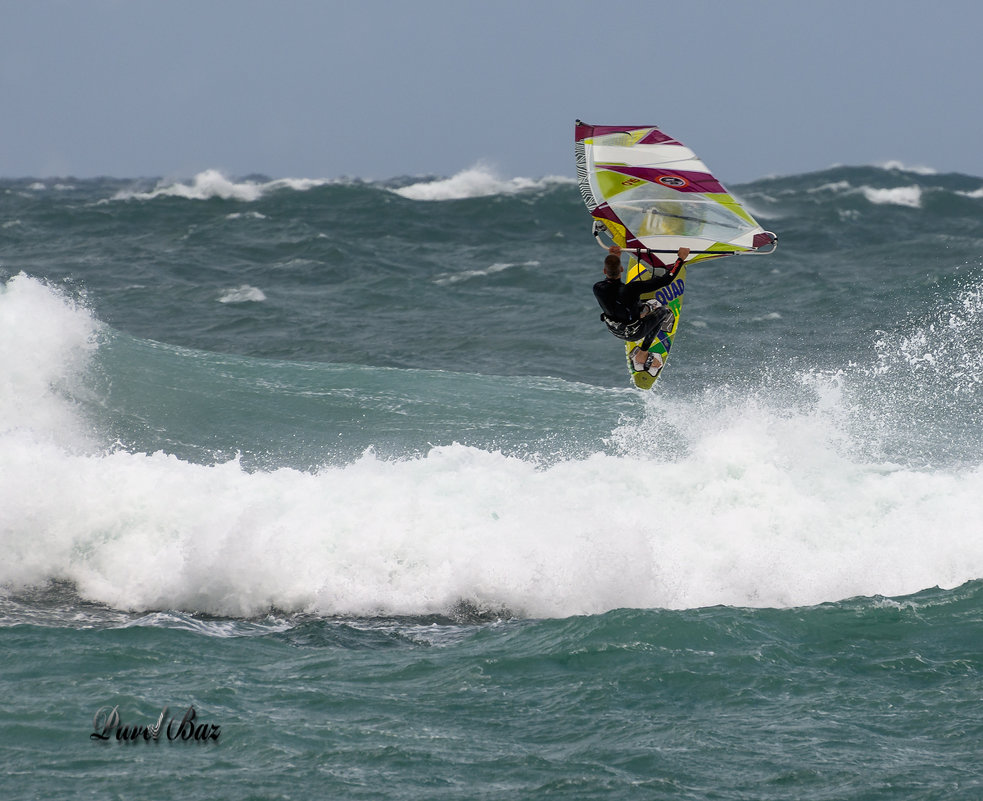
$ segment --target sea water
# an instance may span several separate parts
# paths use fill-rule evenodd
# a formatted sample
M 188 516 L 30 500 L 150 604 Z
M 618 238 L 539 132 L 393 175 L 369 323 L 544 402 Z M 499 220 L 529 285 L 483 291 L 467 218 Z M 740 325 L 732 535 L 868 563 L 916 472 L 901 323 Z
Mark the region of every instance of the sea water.
M 983 405 L 983 179 L 886 165 L 771 178 L 731 188 L 781 244 L 775 256 L 729 258 L 692 267 L 672 358 L 652 393 L 631 389 L 621 343 L 606 334 L 590 290 L 603 260 L 572 178 L 501 178 L 480 167 L 449 178 L 404 177 L 386 181 L 231 178 L 210 170 L 190 180 L 0 180 L 0 789 L 4 798 L 783 799 L 980 798 L 978 763 L 983 732 Z

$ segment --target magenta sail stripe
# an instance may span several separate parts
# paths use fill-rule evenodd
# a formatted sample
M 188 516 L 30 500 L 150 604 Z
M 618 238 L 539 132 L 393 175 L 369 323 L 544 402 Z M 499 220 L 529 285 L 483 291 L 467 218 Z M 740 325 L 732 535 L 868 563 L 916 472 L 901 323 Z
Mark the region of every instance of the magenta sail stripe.
M 669 263 L 669 260 L 663 261 L 657 255 L 641 249 L 641 252 L 635 254 L 640 261 L 656 268 L 666 268 Z M 633 237 L 629 242 L 629 248 L 633 247 L 644 248 L 644 245 Z
M 623 225 L 622 221 L 620 220 L 607 203 L 603 203 L 603 204 L 590 211 L 591 216 L 595 218 L 612 220 L 620 225 Z
M 634 131 L 645 130 L 650 132 L 639 140 L 638 144 L 668 144 L 681 145 L 681 143 L 665 134 L 654 126 L 593 126 L 581 123 L 575 127 L 575 141 L 581 141 L 585 139 L 615 133 L 626 133 Z
M 653 168 L 605 164 L 597 164 L 596 167 L 664 186 L 680 192 L 699 193 L 726 193 L 726 189 L 711 175 L 707 173 L 687 171 L 676 171 Z
M 644 137 L 639 142 L 639 144 L 665 144 L 682 146 L 682 143 L 667 135 L 655 127 L 651 133 Z
M 579 142 L 587 138 L 590 138 L 593 134 L 594 128 L 595 127 L 581 123 L 575 125 L 575 141 Z

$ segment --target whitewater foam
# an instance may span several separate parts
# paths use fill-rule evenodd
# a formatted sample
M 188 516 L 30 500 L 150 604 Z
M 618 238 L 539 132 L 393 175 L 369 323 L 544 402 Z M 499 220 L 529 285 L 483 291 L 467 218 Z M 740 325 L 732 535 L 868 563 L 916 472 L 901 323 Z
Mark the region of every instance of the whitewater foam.
M 175 197 L 193 200 L 206 200 L 214 198 L 247 202 L 254 202 L 269 192 L 284 189 L 292 189 L 298 191 L 305 191 L 332 183 L 328 180 L 287 178 L 267 181 L 255 181 L 251 180 L 237 181 L 227 177 L 217 170 L 212 169 L 196 174 L 190 183 L 170 180 L 160 181 L 154 189 L 148 192 L 129 190 L 122 190 L 113 195 L 112 200 L 150 200 L 160 197 Z
M 854 408 L 853 384 L 871 372 L 807 373 L 797 402 L 767 386 L 757 391 L 720 387 L 674 399 L 674 415 L 666 416 L 657 399 L 612 432 L 606 452 L 545 462 L 457 444 L 441 445 L 413 458 L 381 459 L 370 450 L 351 463 L 308 471 L 289 469 L 248 470 L 237 460 L 198 465 L 164 452 L 138 453 L 105 442 L 101 449 L 77 449 L 76 436 L 86 430 L 70 394 L 56 388 L 85 371 L 100 325 L 82 305 L 35 279 L 16 275 L 0 294 L 3 358 L 10 367 L 0 397 L 0 586 L 16 589 L 67 581 L 86 599 L 129 610 L 183 610 L 235 616 L 263 615 L 270 609 L 358 615 L 445 613 L 463 601 L 479 609 L 507 609 L 518 615 L 557 616 L 598 613 L 621 607 L 795 606 L 862 595 L 902 595 L 937 585 L 951 587 L 983 575 L 983 547 L 977 524 L 983 513 L 983 471 L 978 462 L 960 467 L 917 467 L 863 458 L 852 421 L 875 407 Z M 963 300 L 967 320 L 980 312 L 969 293 Z
M 442 274 L 434 279 L 434 283 L 441 285 L 446 285 L 495 274 L 516 267 L 525 267 L 534 268 L 540 266 L 540 262 L 536 261 L 529 261 L 520 263 L 495 263 L 484 269 L 463 271 L 458 273 L 448 273 Z
M 351 465 L 308 473 L 288 469 L 248 473 L 236 461 L 210 466 L 191 464 L 166 454 L 70 455 L 51 443 L 6 441 L 0 460 L 3 536 L 0 584 L 19 588 L 52 580 L 71 581 L 83 597 L 124 609 L 177 609 L 238 616 L 263 614 L 272 608 L 330 614 L 422 614 L 446 612 L 464 599 L 479 608 L 507 608 L 520 615 L 555 616 L 597 613 L 620 607 L 790 606 L 871 594 L 904 594 L 935 585 L 952 586 L 983 574 L 983 549 L 975 525 L 983 511 L 983 471 L 932 473 L 852 463 L 841 455 L 818 416 L 783 417 L 759 408 L 753 417 L 726 408 L 690 442 L 687 454 L 600 455 L 548 466 L 460 445 L 438 447 L 422 458 L 384 462 L 369 453 Z M 664 496 L 620 479 L 624 476 L 656 475 L 666 472 Z
M 408 199 L 430 201 L 455 200 L 500 195 L 509 195 L 532 190 L 541 190 L 557 184 L 571 184 L 576 182 L 572 179 L 556 176 L 534 179 L 519 177 L 508 179 L 501 178 L 487 165 L 479 164 L 448 178 L 424 181 L 392 190 L 396 193 Z
M 826 183 L 807 189 L 806 194 L 830 193 L 847 195 L 862 194 L 871 203 L 877 205 L 897 205 L 920 209 L 922 202 L 922 188 L 916 185 L 902 187 L 882 188 L 867 186 L 854 187 L 849 181 L 842 180 Z M 839 212 L 842 218 L 856 214 L 855 210 L 841 210 Z
M 266 300 L 266 295 L 260 288 L 245 284 L 236 288 L 224 290 L 217 301 L 224 304 L 236 303 L 255 302 L 261 302 Z
M 914 186 L 890 188 L 875 188 L 864 186 L 859 188 L 869 202 L 880 205 L 884 204 L 897 205 L 920 209 L 922 200 L 922 189 L 918 186 Z
M 32 437 L 52 437 L 61 442 L 77 446 L 88 441 L 83 428 L 79 424 L 73 397 L 84 390 L 83 382 L 90 358 L 95 351 L 102 326 L 81 303 L 51 285 L 21 273 L 0 284 L 0 379 L 0 432 L 3 436 L 18 431 L 30 432 Z
M 897 160 L 890 160 L 881 164 L 875 165 L 885 170 L 907 172 L 924 176 L 937 175 L 937 170 L 929 166 L 919 165 L 911 166 Z

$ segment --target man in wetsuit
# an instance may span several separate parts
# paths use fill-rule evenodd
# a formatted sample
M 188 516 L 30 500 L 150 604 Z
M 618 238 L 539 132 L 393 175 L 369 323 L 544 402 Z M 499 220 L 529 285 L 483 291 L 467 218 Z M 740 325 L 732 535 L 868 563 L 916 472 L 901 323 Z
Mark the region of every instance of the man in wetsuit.
M 687 248 L 680 248 L 677 253 L 677 260 L 663 275 L 646 280 L 637 280 L 627 284 L 622 284 L 621 248 L 615 245 L 609 248 L 609 254 L 604 261 L 605 279 L 594 284 L 593 292 L 603 311 L 601 318 L 612 334 L 625 341 L 642 340 L 642 344 L 631 352 L 631 357 L 636 371 L 648 370 L 653 375 L 662 365 L 662 358 L 648 351 L 660 331 L 670 331 L 674 321 L 673 312 L 667 307 L 653 301 L 641 302 L 640 296 L 657 290 L 671 283 L 691 251 Z

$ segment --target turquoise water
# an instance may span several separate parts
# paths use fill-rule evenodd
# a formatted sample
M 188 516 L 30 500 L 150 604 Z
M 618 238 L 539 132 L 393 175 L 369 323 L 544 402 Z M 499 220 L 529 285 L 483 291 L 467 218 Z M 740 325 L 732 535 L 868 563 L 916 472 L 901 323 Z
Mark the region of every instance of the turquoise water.
M 631 390 L 620 344 L 603 331 L 590 291 L 604 253 L 592 244 L 578 190 L 571 179 L 502 180 L 485 173 L 385 182 L 232 180 L 207 172 L 188 182 L 107 180 L 0 181 L 0 690 L 0 785 L 7 798 L 537 798 L 915 799 L 979 797 L 983 476 L 980 459 L 983 179 L 878 168 L 840 168 L 732 187 L 781 242 L 774 257 L 725 260 L 692 268 L 673 358 L 652 394 Z M 123 726 L 165 725 L 156 741 L 89 738 L 114 707 Z M 180 725 L 189 706 L 211 741 L 181 740 Z
M 206 618 L 175 612 L 126 615 L 88 606 L 55 591 L 6 604 L 3 658 L 5 785 L 7 797 L 141 797 L 149 786 L 191 798 L 632 798 L 973 798 L 983 789 L 976 761 L 983 724 L 979 703 L 981 584 L 974 582 L 952 591 L 928 591 L 900 600 L 862 599 L 797 609 L 620 610 L 592 616 L 545 620 L 468 620 L 463 611 L 455 618 L 330 619 L 302 616 L 248 621 Z M 164 706 L 179 721 L 189 704 L 220 732 L 213 742 L 87 740 L 97 708 L 118 704 L 123 723 L 153 724 Z

